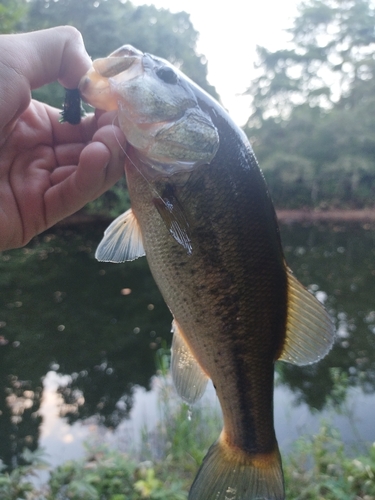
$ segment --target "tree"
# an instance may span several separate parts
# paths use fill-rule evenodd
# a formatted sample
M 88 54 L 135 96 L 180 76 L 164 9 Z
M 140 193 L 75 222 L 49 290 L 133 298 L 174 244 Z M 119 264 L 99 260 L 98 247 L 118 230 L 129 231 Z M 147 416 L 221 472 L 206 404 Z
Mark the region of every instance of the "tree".
M 246 128 L 248 135 L 254 137 L 258 155 L 277 205 L 300 206 L 319 206 L 334 205 L 360 207 L 373 203 L 375 191 L 375 140 L 372 133 L 375 125 L 375 9 L 372 0 L 308 0 L 301 4 L 298 15 L 290 32 L 293 39 L 288 49 L 271 52 L 264 48 L 259 48 L 259 75 L 254 81 L 248 91 L 254 96 L 253 111 Z
M 218 97 L 215 89 L 207 81 L 207 63 L 204 57 L 197 53 L 196 48 L 198 33 L 194 28 L 187 13 L 183 12 L 173 13 L 167 10 L 145 5 L 136 7 L 130 1 L 112 0 L 82 0 L 78 2 L 74 0 L 30 0 L 28 14 L 21 26 L 23 31 L 41 29 L 63 24 L 73 25 L 81 32 L 88 52 L 92 58 L 104 57 L 117 48 L 127 43 L 131 44 L 143 51 L 152 53 L 169 60 L 180 68 L 197 83 L 215 97 Z
M 17 28 L 22 19 L 25 15 L 27 11 L 27 5 L 24 0 L 1 0 L 0 5 L 0 34 L 6 34 L 13 33 Z
M 272 52 L 263 47 L 258 48 L 260 75 L 253 82 L 248 92 L 254 95 L 255 117 L 278 113 L 285 118 L 287 111 L 295 106 L 307 102 L 311 105 L 329 109 L 342 99 L 352 96 L 354 90 L 373 80 L 375 69 L 375 61 L 373 56 L 375 48 L 375 9 L 372 0 L 305 0 L 299 7 L 299 13 L 295 20 L 294 25 L 289 31 L 292 38 L 290 48 Z

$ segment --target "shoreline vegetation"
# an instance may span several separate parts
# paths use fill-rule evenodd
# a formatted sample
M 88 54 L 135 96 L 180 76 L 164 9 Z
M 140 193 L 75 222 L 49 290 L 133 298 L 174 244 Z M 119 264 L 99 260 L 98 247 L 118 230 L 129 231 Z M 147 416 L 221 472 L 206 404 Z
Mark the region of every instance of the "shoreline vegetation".
M 86 443 L 86 455 L 82 459 L 70 460 L 52 469 L 45 460 L 43 449 L 32 452 L 26 450 L 23 457 L 26 465 L 21 465 L 9 472 L 0 468 L 0 498 L 7 500 L 140 500 L 187 500 L 189 487 L 204 455 L 221 426 L 221 419 L 216 407 L 199 406 L 192 411 L 188 405 L 168 402 L 163 394 L 162 399 L 163 411 L 161 420 L 153 430 L 143 429 L 141 437 L 141 444 L 137 452 L 131 449 L 124 451 L 111 447 L 100 441 Z M 361 446 L 361 451 L 350 449 L 345 445 L 342 437 L 329 421 L 322 421 L 319 429 L 314 435 L 301 435 L 293 445 L 290 452 L 283 453 L 283 466 L 285 477 L 286 499 L 293 500 L 375 500 L 375 443 Z M 42 470 L 50 472 L 47 484 L 40 485 L 37 478 Z
M 158 417 L 154 426 L 141 429 L 139 436 L 117 436 L 118 446 L 109 445 L 101 435 L 93 436 L 85 443 L 86 452 L 83 458 L 67 461 L 53 468 L 47 462 L 43 449 L 25 450 L 21 462 L 11 471 L 0 465 L 0 499 L 8 500 L 187 500 L 189 489 L 206 452 L 222 429 L 222 417 L 219 407 L 214 401 L 204 398 L 192 407 L 179 400 L 168 373 L 169 351 L 161 347 L 156 353 Z M 321 419 L 317 432 L 303 433 L 286 450 L 282 450 L 286 497 L 289 500 L 375 500 L 375 443 L 360 441 L 349 445 L 333 424 L 333 417 L 338 409 L 332 400 L 327 419 Z M 350 408 L 341 403 L 340 411 L 343 416 L 351 417 Z M 50 475 L 42 482 L 41 471 Z M 337 379 L 338 391 L 343 383 L 343 379 Z
M 324 210 L 316 209 L 276 209 L 277 217 L 280 223 L 286 224 L 295 223 L 336 222 L 356 222 L 360 223 L 375 222 L 375 206 L 374 208 L 356 209 L 328 209 Z M 56 224 L 58 226 L 71 226 L 83 224 L 90 224 L 96 222 L 104 223 L 109 223 L 115 218 L 108 215 L 98 214 L 90 214 L 80 211 L 68 217 Z
M 281 223 L 302 222 L 308 222 L 312 223 L 325 221 L 330 222 L 375 222 L 375 208 L 368 208 L 366 209 L 329 209 L 325 210 L 313 209 L 276 209 L 278 219 Z
M 300 3 L 298 14 L 290 30 L 290 44 L 275 51 L 259 46 L 256 64 L 257 76 L 249 85 L 248 93 L 253 99 L 245 131 L 254 147 L 276 206 L 293 208 L 276 210 L 280 224 L 359 224 L 371 228 L 375 221 L 375 165 L 374 161 L 375 145 L 375 60 L 373 56 L 375 6 L 368 0 L 309 0 Z M 65 463 L 53 470 L 45 463 L 42 452 L 24 452 L 24 461 L 11 471 L 0 468 L 0 500 L 186 500 L 188 488 L 207 449 L 217 435 L 217 418 L 212 409 L 191 410 L 185 405 L 169 406 L 161 399 L 165 417 L 152 432 L 146 429 L 142 435 L 142 450 L 137 455 L 89 445 L 85 459 Z M 126 32 L 127 42 L 141 49 L 173 61 L 200 86 L 217 98 L 216 90 L 207 81 L 207 60 L 195 49 L 199 35 L 186 12 L 175 13 L 152 6 L 134 6 L 131 2 L 76 0 L 4 0 L 1 6 L 1 33 L 25 32 L 65 24 L 74 24 L 81 32 L 91 59 L 102 57 L 123 44 Z M 290 453 L 283 453 L 287 500 L 375 500 L 375 443 L 349 450 L 330 422 L 322 422 L 319 431 L 313 435 L 302 435 Z M 107 225 L 130 204 L 122 181 L 87 208 L 57 224 L 64 227 L 94 224 Z M 63 87 L 55 83 L 33 91 L 33 96 L 39 100 L 60 108 L 63 100 Z M 39 489 L 31 478 L 46 466 L 51 475 L 48 483 Z M 363 209 L 336 208 L 349 206 Z

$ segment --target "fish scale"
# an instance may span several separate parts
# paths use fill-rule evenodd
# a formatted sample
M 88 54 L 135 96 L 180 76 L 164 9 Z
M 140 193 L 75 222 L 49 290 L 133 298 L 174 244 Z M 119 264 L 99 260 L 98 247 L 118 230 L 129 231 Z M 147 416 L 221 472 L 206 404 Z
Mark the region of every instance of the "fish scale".
M 278 359 L 300 365 L 316 362 L 328 352 L 334 340 L 333 323 L 324 308 L 296 279 L 285 263 L 275 212 L 263 177 L 248 140 L 220 105 L 168 62 L 125 45 L 105 59 L 94 61 L 93 67 L 81 80 L 80 91 L 86 101 L 102 109 L 113 109 L 117 103 L 119 123 L 128 141 L 125 169 L 132 208 L 115 220 L 106 231 L 95 255 L 101 261 L 122 262 L 146 255 L 152 274 L 173 316 L 171 372 L 177 391 L 186 402 L 193 404 L 203 394 L 208 378 L 212 379 L 223 413 L 224 426 L 222 432 L 205 457 L 189 493 L 189 500 L 281 500 L 285 498 L 281 460 L 275 435 L 273 419 L 274 362 Z
M 188 256 L 166 231 L 151 231 L 155 223 L 148 215 L 153 202 L 154 194 L 147 182 L 131 164 L 126 167 L 128 185 L 134 213 L 142 229 L 147 256 L 153 248 L 149 262 L 150 268 L 163 295 L 186 337 L 192 351 L 214 383 L 222 406 L 224 417 L 230 414 L 226 428 L 232 443 L 261 454 L 275 449 L 272 412 L 273 384 L 273 362 L 282 340 L 286 319 L 286 275 L 279 241 L 268 244 L 276 255 L 272 255 L 262 242 L 263 225 L 257 220 L 257 212 L 266 212 L 258 203 L 257 210 L 244 208 L 243 197 L 250 206 L 254 204 L 248 182 L 236 187 L 236 197 L 227 189 L 234 171 L 228 172 L 228 165 L 217 165 L 215 158 L 209 167 L 217 174 L 208 182 L 200 181 L 201 190 L 197 189 L 197 178 L 209 176 L 210 172 L 203 166 L 196 169 L 184 186 L 175 188 L 175 196 L 183 203 L 188 220 L 194 220 L 194 229 L 191 234 L 192 256 Z M 213 218 L 206 214 L 217 214 L 217 207 L 227 206 L 226 199 L 231 199 L 231 207 Z M 280 282 L 284 281 L 284 293 L 279 283 L 274 284 L 278 273 Z M 251 214 L 245 221 L 238 218 L 240 213 Z M 261 362 L 254 365 L 254 351 Z M 158 191 L 162 192 L 162 180 L 157 183 Z M 195 187 L 193 200 L 191 196 L 191 182 Z M 278 331 L 274 329 L 271 320 L 279 324 Z M 204 217 L 193 218 L 196 213 L 205 214 Z M 264 181 L 258 173 L 259 179 L 255 186 Z M 277 289 L 277 300 L 271 300 Z M 226 356 L 232 357 L 236 362 L 226 360 Z M 233 381 L 229 380 L 235 366 Z M 241 231 L 241 226 L 246 227 L 247 231 Z M 197 317 L 205 320 L 197 323 Z M 276 221 L 271 211 L 271 220 Z M 167 183 L 173 183 L 173 179 L 168 179 Z M 276 230 L 273 238 L 278 239 Z M 185 200 L 191 201 L 192 208 Z M 206 340 L 202 347 L 202 339 Z

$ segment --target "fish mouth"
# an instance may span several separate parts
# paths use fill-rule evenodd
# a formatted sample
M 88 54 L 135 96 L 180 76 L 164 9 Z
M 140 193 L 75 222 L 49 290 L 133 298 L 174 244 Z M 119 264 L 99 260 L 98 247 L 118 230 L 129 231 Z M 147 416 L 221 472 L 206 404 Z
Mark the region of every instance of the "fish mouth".
M 107 57 L 94 60 L 92 66 L 88 72 L 82 77 L 78 87 L 83 100 L 94 107 L 108 111 L 119 109 L 117 100 L 113 95 L 110 79 L 113 83 L 117 81 L 125 82 L 141 76 L 144 71 L 142 61 L 144 54 L 139 50 L 128 44 L 117 49 Z
M 139 64 L 144 54 L 142 52 L 128 44 L 127 44 L 114 51 L 107 57 L 98 59 L 93 62 L 93 67 L 98 74 L 105 78 L 111 78 L 116 76 L 125 71 L 129 70 L 131 66 L 136 65 L 137 61 Z M 126 76 L 122 75 L 128 80 L 130 71 Z

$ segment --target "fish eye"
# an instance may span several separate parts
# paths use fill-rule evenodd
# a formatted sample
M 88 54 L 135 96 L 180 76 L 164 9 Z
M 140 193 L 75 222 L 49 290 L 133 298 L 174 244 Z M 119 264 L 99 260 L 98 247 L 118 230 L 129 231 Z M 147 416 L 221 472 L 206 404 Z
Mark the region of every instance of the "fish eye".
M 171 84 L 176 84 L 178 79 L 177 75 L 172 68 L 168 67 L 160 67 L 156 72 L 157 76 L 163 81 L 166 83 Z

